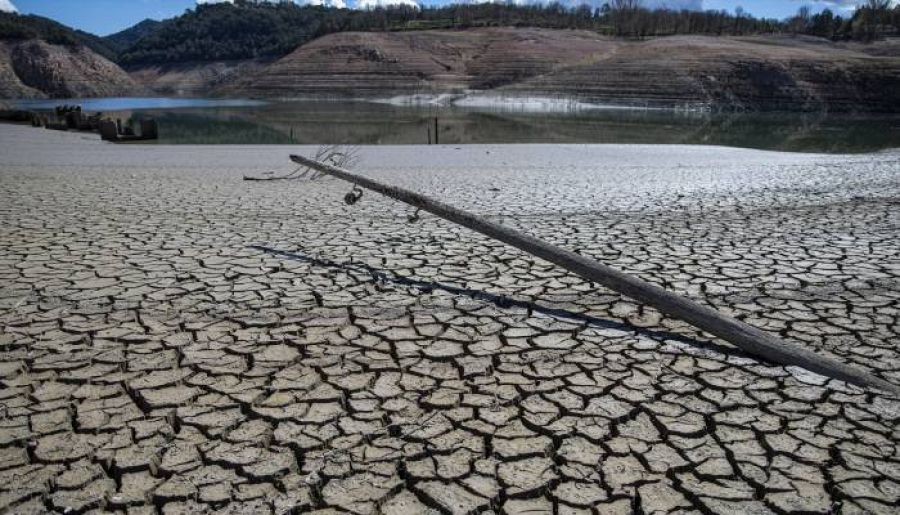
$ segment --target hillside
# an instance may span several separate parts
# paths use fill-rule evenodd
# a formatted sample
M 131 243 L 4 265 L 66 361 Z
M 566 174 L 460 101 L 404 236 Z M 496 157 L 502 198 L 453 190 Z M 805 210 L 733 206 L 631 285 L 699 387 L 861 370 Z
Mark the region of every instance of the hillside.
M 86 46 L 96 53 L 110 60 L 117 60 L 117 51 L 108 43 L 104 39 L 89 33 L 71 28 L 48 18 L 34 15 L 23 15 L 0 11 L 0 40 L 9 41 L 22 41 L 34 39 L 39 39 L 55 45 Z
M 53 44 L 37 39 L 24 40 L 0 40 L 0 98 L 56 98 L 136 95 L 145 92 L 131 77 L 115 64 L 85 46 Z
M 601 104 L 658 107 L 754 110 L 900 112 L 900 55 L 879 55 L 813 38 L 761 37 L 743 38 L 684 36 L 633 41 L 603 37 L 588 31 L 563 31 L 543 29 L 490 28 L 461 31 L 429 31 L 394 33 L 338 33 L 319 38 L 252 74 L 212 88 L 217 94 L 276 98 L 318 96 L 379 97 L 419 94 L 470 94 L 464 101 L 483 101 L 498 97 L 557 97 Z
M 332 9 L 300 7 L 290 3 L 233 5 L 228 3 L 198 5 L 195 9 L 151 28 L 120 51 L 118 62 L 124 66 L 147 65 L 156 65 L 203 61 L 231 60 L 284 55 L 315 36 L 324 19 Z M 131 39 L 135 34 L 126 33 L 124 38 L 117 36 L 116 40 Z
M 386 98 L 419 95 L 443 95 L 458 103 L 481 104 L 537 97 L 611 105 L 699 109 L 872 112 L 900 112 L 900 47 L 895 40 L 869 44 L 807 36 L 758 36 L 696 35 L 727 26 L 734 33 L 766 30 L 765 20 L 743 20 L 748 26 L 734 25 L 735 19 L 709 12 L 689 14 L 642 11 L 641 16 L 623 24 L 620 16 L 545 6 L 479 4 L 423 9 L 382 9 L 358 11 L 281 3 L 200 4 L 181 16 L 162 22 L 148 20 L 108 38 L 98 38 L 41 17 L 0 13 L 0 97 L 131 95 L 152 91 L 163 95 L 208 95 L 273 98 L 319 97 Z M 689 35 L 627 38 L 609 34 L 678 33 L 679 17 L 687 17 Z M 859 9 L 854 19 L 864 20 L 865 11 Z
M 337 96 L 390 96 L 398 94 L 462 92 L 469 89 L 487 89 L 551 71 L 562 64 L 574 64 L 599 52 L 609 44 L 607 39 L 587 31 L 557 31 L 542 29 L 491 28 L 462 31 L 441 31 L 341 33 L 322 37 L 302 47 L 258 72 L 217 89 L 217 93 L 266 97 L 289 97 L 314 95 Z
M 872 40 L 884 36 L 900 36 L 900 6 L 883 5 L 874 10 L 863 5 L 851 12 L 823 10 L 814 14 L 808 13 L 779 21 L 723 11 L 695 9 L 700 3 L 683 1 L 605 2 L 601 0 L 585 4 L 575 1 L 538 3 L 498 2 L 481 2 L 413 7 L 396 6 L 373 9 L 338 9 L 309 4 L 318 2 L 259 2 L 248 0 L 202 4 L 158 25 L 148 27 L 145 23 L 105 41 L 119 49 L 118 62 L 125 66 L 165 65 L 190 62 L 234 60 L 283 57 L 302 44 L 328 34 L 346 32 L 385 32 L 502 27 L 588 30 L 602 35 L 641 39 L 648 37 L 683 35 L 743 36 L 757 34 L 802 34 L 837 40 Z M 678 6 L 693 5 L 695 10 L 679 10 Z
M 264 60 L 238 60 L 232 61 L 197 62 L 163 64 L 138 67 L 130 69 L 130 76 L 148 89 L 160 95 L 175 96 L 207 96 L 213 94 L 219 94 L 233 82 L 254 76 L 272 61 Z
M 76 30 L 44 17 L 0 12 L 0 98 L 89 97 L 134 95 L 146 92 L 131 77 L 112 61 L 118 53 L 103 39 L 85 32 Z
M 718 38 L 695 36 L 681 36 L 615 45 L 615 50 L 574 66 L 564 67 L 548 74 L 518 82 L 502 89 L 502 94 L 569 96 L 592 102 L 658 107 L 722 107 L 739 110 L 900 112 L 900 55 L 878 56 L 814 39 L 780 37 Z
M 140 40 L 153 34 L 162 28 L 163 22 L 150 19 L 146 19 L 127 29 L 104 37 L 103 39 L 107 46 L 115 50 L 118 55 L 125 51 L 134 45 Z

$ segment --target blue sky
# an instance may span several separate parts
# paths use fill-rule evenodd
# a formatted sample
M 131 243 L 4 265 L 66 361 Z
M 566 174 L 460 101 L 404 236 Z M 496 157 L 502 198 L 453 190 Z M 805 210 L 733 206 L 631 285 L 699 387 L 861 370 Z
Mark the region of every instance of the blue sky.
M 163 19 L 182 13 L 186 9 L 194 7 L 196 0 L 0 0 L 0 10 L 13 5 L 19 12 L 37 14 L 49 17 L 68 25 L 100 35 L 105 35 L 128 27 L 146 18 Z M 796 12 L 799 7 L 806 5 L 818 10 L 828 7 L 836 11 L 851 9 L 859 0 L 652 0 L 671 5 L 701 5 L 705 9 L 724 9 L 732 12 L 739 5 L 747 12 L 759 17 L 784 18 Z M 348 5 L 354 6 L 362 2 L 379 3 L 387 0 L 346 0 Z M 449 0 L 425 0 L 426 4 L 445 3 Z M 602 4 L 604 0 L 590 0 L 590 4 Z M 300 0 L 306 2 L 320 3 L 324 0 Z M 579 4 L 578 0 L 569 0 L 563 3 Z

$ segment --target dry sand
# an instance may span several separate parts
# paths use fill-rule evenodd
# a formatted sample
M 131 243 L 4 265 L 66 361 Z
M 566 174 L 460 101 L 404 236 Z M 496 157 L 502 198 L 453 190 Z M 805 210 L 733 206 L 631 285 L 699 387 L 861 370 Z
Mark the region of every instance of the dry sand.
M 288 153 L 313 151 L 299 147 L 110 145 L 89 136 L 0 124 L 0 511 L 19 513 L 94 509 L 132 513 L 261 512 L 323 508 L 362 513 L 487 512 L 507 513 L 752 512 L 895 512 L 900 496 L 900 400 L 804 372 L 771 366 L 538 260 L 430 216 L 411 226 L 401 205 L 368 194 L 353 208 L 340 201 L 348 186 L 338 181 L 246 183 L 241 174 L 288 169 Z M 787 154 L 710 147 L 571 145 L 362 147 L 358 171 L 441 198 L 693 297 L 808 347 L 900 382 L 900 152 L 850 156 Z

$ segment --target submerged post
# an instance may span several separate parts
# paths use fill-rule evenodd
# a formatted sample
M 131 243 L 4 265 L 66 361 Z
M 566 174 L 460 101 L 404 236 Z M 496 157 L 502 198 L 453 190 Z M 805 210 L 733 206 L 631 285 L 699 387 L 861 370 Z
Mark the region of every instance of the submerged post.
M 383 184 L 352 173 L 344 169 L 301 156 L 291 155 L 291 161 L 400 201 L 510 245 L 568 270 L 591 282 L 595 282 L 654 308 L 665 314 L 681 319 L 700 329 L 725 340 L 752 354 L 782 365 L 798 366 L 813 372 L 861 386 L 869 386 L 900 395 L 900 387 L 865 371 L 804 349 L 748 324 L 596 261 L 425 196 L 402 188 Z

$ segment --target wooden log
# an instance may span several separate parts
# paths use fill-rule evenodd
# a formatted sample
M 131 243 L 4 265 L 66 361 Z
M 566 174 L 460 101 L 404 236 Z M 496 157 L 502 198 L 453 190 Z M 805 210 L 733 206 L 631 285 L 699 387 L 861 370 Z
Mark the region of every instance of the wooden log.
M 797 366 L 816 373 L 864 387 L 872 387 L 900 395 L 900 387 L 863 370 L 815 353 L 790 343 L 746 323 L 596 261 L 425 196 L 399 187 L 387 185 L 352 173 L 346 170 L 301 156 L 291 155 L 291 161 L 400 201 L 505 243 L 574 273 L 589 281 L 597 283 L 654 308 L 663 313 L 685 321 L 700 329 L 731 343 L 751 354 L 782 365 Z

